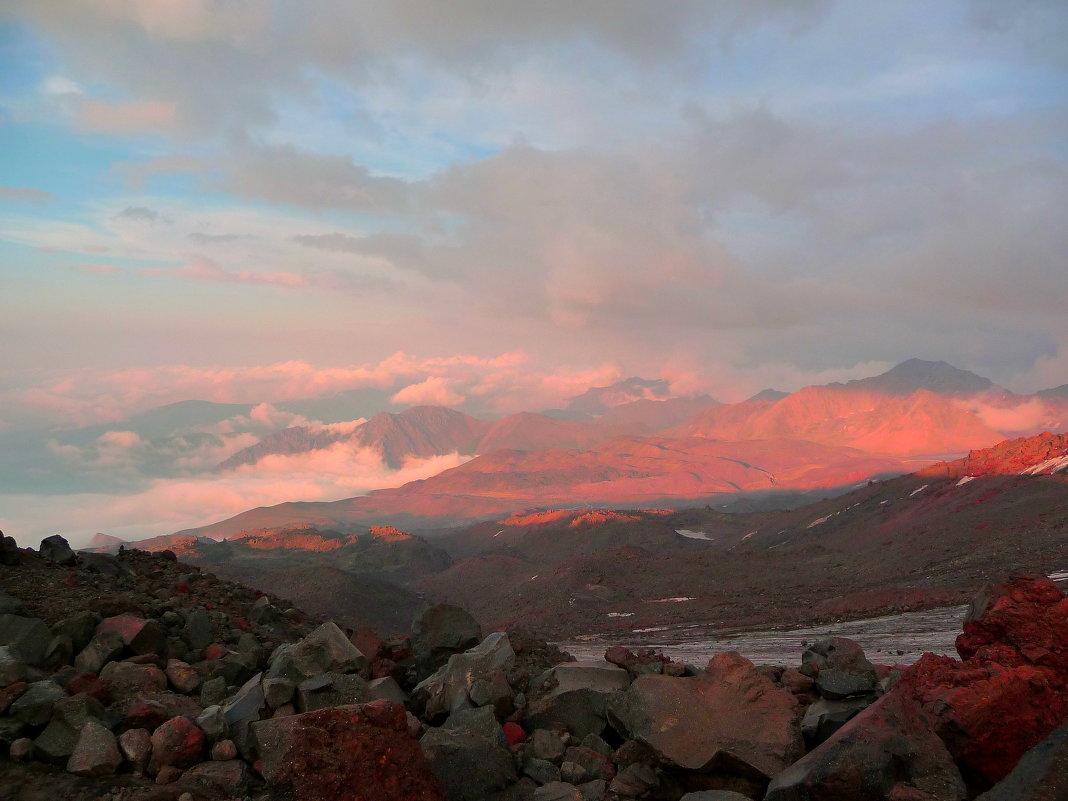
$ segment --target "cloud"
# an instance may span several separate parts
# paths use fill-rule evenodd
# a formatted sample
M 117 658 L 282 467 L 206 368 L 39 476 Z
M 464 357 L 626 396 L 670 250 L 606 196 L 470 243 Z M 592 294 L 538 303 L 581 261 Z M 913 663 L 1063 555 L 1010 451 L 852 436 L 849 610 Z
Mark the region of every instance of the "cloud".
M 98 101 L 86 101 L 80 111 L 79 124 L 87 130 L 99 133 L 126 134 L 165 131 L 174 124 L 178 108 L 174 102 L 147 101 L 124 103 L 106 103 Z
M 198 232 L 193 232 L 188 234 L 189 239 L 200 244 L 210 244 L 231 242 L 242 238 L 237 234 L 214 234 Z
M 99 263 L 79 263 L 75 264 L 65 265 L 72 269 L 81 272 L 92 274 L 109 275 L 114 275 L 120 273 L 125 272 L 124 268 L 115 265 Z
M 55 195 L 48 191 L 36 188 L 26 187 L 0 186 L 0 199 L 28 203 L 39 206 L 54 202 L 58 199 Z
M 140 273 L 147 276 L 171 276 L 206 282 L 241 283 L 274 286 L 290 289 L 307 288 L 311 283 L 308 276 L 293 272 L 268 272 L 262 273 L 249 270 L 228 271 L 207 260 L 200 260 L 190 264 L 174 268 L 143 268 Z
M 155 222 L 159 220 L 160 216 L 159 212 L 147 207 L 141 206 L 132 206 L 125 208 L 114 216 L 117 219 L 122 219 L 138 221 Z
M 447 380 L 441 377 L 432 376 L 421 382 L 406 386 L 391 397 L 391 402 L 400 405 L 431 405 L 454 406 L 463 402 L 465 398 L 451 389 Z

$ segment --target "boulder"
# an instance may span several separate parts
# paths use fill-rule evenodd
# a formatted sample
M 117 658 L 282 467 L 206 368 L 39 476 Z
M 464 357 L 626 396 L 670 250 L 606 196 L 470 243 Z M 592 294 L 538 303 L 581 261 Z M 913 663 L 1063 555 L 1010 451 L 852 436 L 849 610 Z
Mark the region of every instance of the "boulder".
M 38 665 L 42 660 L 53 635 L 43 621 L 36 618 L 10 614 L 0 614 L 0 646 L 9 646 L 11 654 L 21 661 L 29 665 Z
M 123 652 L 125 645 L 120 634 L 114 631 L 107 631 L 99 634 L 95 634 L 86 647 L 76 655 L 74 664 L 80 671 L 98 674 L 107 663 L 118 658 Z
M 77 556 L 70 547 L 66 539 L 59 535 L 52 535 L 43 539 L 40 544 L 39 553 L 46 561 L 65 566 L 74 566 L 77 562 Z
M 153 665 L 114 661 L 106 664 L 100 674 L 100 679 L 114 699 L 125 700 L 135 697 L 158 693 L 167 689 L 167 677 L 161 669 Z
M 819 640 L 807 648 L 802 655 L 802 663 L 805 668 L 815 672 L 815 687 L 822 697 L 833 699 L 873 693 L 879 680 L 874 667 L 867 659 L 861 647 L 853 641 L 843 637 L 827 637 Z
M 102 724 L 94 720 L 90 720 L 80 730 L 77 742 L 67 764 L 67 771 L 83 777 L 92 777 L 113 774 L 122 763 L 122 756 L 114 736 L 110 730 Z
M 56 764 L 65 764 L 71 756 L 78 741 L 81 729 L 92 720 L 105 725 L 107 716 L 104 707 L 96 700 L 85 694 L 79 694 L 57 700 L 53 706 L 51 719 L 45 729 L 35 740 L 35 747 L 42 760 Z
M 31 726 L 42 726 L 48 722 L 52 713 L 52 709 L 56 702 L 67 697 L 66 693 L 58 684 L 51 680 L 43 680 L 29 684 L 27 689 L 9 708 L 10 715 L 25 724 Z
M 169 684 L 178 692 L 185 694 L 191 694 L 201 687 L 202 680 L 200 674 L 191 666 L 185 662 L 175 659 L 168 659 L 165 672 Z
M 107 632 L 114 632 L 119 634 L 125 646 L 134 654 L 155 654 L 165 658 L 168 654 L 168 634 L 165 626 L 158 621 L 145 619 L 134 615 L 125 614 L 103 619 L 96 628 L 97 635 Z
M 560 781 L 561 776 L 559 767 L 547 760 L 531 757 L 524 762 L 523 767 L 523 775 L 529 777 L 539 785 L 544 785 Z
M 209 742 L 214 742 L 225 737 L 228 731 L 228 726 L 225 715 L 221 706 L 213 705 L 203 710 L 196 720 L 197 725 L 205 734 Z
M 191 648 L 198 651 L 207 648 L 213 641 L 213 629 L 210 617 L 206 610 L 198 608 L 187 614 L 182 631 L 182 638 Z
M 824 743 L 777 775 L 768 787 L 765 801 L 896 801 L 903 799 L 922 801 L 962 801 L 966 796 L 963 780 L 944 744 L 929 728 L 930 721 L 915 702 L 904 694 L 892 692 L 848 722 Z
M 561 693 L 581 689 L 587 689 L 604 693 L 626 690 L 631 681 L 628 671 L 621 667 L 605 660 L 585 660 L 581 661 L 562 663 L 553 668 L 552 674 L 557 683 L 556 692 Z
M 583 796 L 581 792 L 574 784 L 558 781 L 553 782 L 537 788 L 534 792 L 533 797 L 533 801 L 583 801 Z
M 18 652 L 10 645 L 2 645 L 0 649 L 0 687 L 6 687 L 25 680 L 28 666 L 21 658 Z
M 406 713 L 403 706 L 384 701 L 377 701 L 362 705 L 337 707 L 257 722 L 251 727 L 262 762 L 261 771 L 273 798 L 307 801 L 339 801 L 350 798 L 365 798 L 380 801 L 445 801 L 441 784 L 433 775 L 416 740 L 408 733 Z
M 448 662 L 414 688 L 413 701 L 424 706 L 427 718 L 435 718 L 472 705 L 469 693 L 476 680 L 486 678 L 493 670 L 505 670 L 514 663 L 515 655 L 506 634 L 498 632 L 487 637 L 483 642 L 467 651 L 450 656 Z
M 152 752 L 149 764 L 149 773 L 157 774 L 165 765 L 180 768 L 189 767 L 201 760 L 205 742 L 205 734 L 191 721 L 185 717 L 174 717 L 164 723 L 155 730 L 151 736 Z
M 1065 801 L 1068 797 L 1068 723 L 1065 723 L 1039 744 L 1027 752 L 1010 773 L 989 791 L 979 796 L 975 801 Z
M 249 619 L 254 623 L 258 625 L 268 625 L 276 622 L 282 618 L 281 610 L 271 604 L 268 596 L 261 596 L 251 607 L 249 613 Z
M 21 554 L 16 542 L 13 537 L 3 535 L 2 531 L 0 531 L 0 565 L 9 566 L 16 566 L 21 564 Z
M 657 675 L 665 672 L 665 666 L 670 662 L 669 658 L 651 648 L 639 648 L 637 652 L 633 652 L 623 646 L 612 646 L 606 650 L 605 660 L 627 671 L 632 678 L 642 675 Z
M 125 758 L 131 765 L 136 773 L 143 773 L 147 768 L 151 757 L 152 747 L 151 735 L 147 729 L 138 728 L 128 730 L 122 733 L 118 739 L 120 750 Z
M 307 679 L 297 686 L 297 709 L 301 712 L 307 712 L 328 707 L 365 703 L 373 699 L 366 681 L 358 675 L 330 672 Z
M 643 797 L 647 793 L 657 788 L 660 783 L 660 779 L 656 771 L 648 764 L 638 762 L 629 765 L 619 772 L 609 785 L 609 791 L 624 797 Z
M 321 625 L 305 638 L 296 643 L 279 646 L 272 655 L 267 676 L 285 678 L 297 683 L 325 673 L 349 673 L 366 671 L 369 664 L 367 658 L 348 639 L 336 624 L 328 622 Z
M 404 691 L 393 677 L 389 676 L 381 678 L 375 679 L 367 683 L 367 690 L 372 699 L 381 699 L 403 704 L 407 703 L 408 699 L 408 694 Z
M 241 687 L 235 695 L 222 706 L 222 711 L 230 737 L 237 745 L 242 754 L 251 761 L 254 756 L 254 743 L 250 726 L 259 720 L 266 707 L 262 686 L 262 674 L 257 674 Z
M 587 689 L 581 689 L 561 693 L 553 692 L 533 699 L 528 705 L 524 719 L 524 724 L 528 729 L 550 729 L 558 727 L 565 729 L 573 735 L 580 738 L 590 734 L 600 735 L 606 728 L 609 702 L 620 693 L 603 693 Z
M 477 707 L 487 706 L 492 708 L 501 720 L 511 714 L 514 709 L 514 692 L 502 670 L 491 670 L 486 674 L 475 679 L 468 691 L 468 697 L 471 703 Z
M 247 791 L 253 781 L 251 772 L 247 764 L 240 760 L 232 759 L 224 761 L 213 761 L 201 763 L 190 768 L 183 772 L 182 781 L 184 785 L 194 785 L 219 793 L 223 793 L 228 798 L 236 797 L 241 798 L 247 796 Z
M 807 707 L 801 725 L 801 731 L 810 749 L 826 740 L 846 723 L 869 705 L 871 701 L 867 698 L 858 698 L 839 700 L 831 700 L 822 698 Z
M 71 663 L 73 659 L 74 650 L 71 638 L 65 635 L 58 635 L 52 637 L 48 643 L 43 656 L 39 664 L 41 668 L 51 672 Z
M 296 685 L 290 679 L 269 677 L 262 680 L 262 684 L 265 701 L 270 708 L 277 708 L 289 703 L 293 700 L 294 694 L 296 690 Z
M 611 708 L 612 715 L 632 738 L 649 746 L 662 763 L 691 771 L 742 770 L 769 778 L 779 773 L 803 753 L 796 700 L 792 694 L 778 687 L 750 662 L 733 651 L 716 655 L 703 674 L 690 678 L 649 675 L 639 677 Z
M 425 674 L 432 672 L 447 662 L 450 656 L 466 651 L 483 640 L 481 629 L 477 622 L 467 611 L 457 606 L 446 604 L 438 604 L 427 609 L 412 623 L 412 645 L 417 662 Z
M 517 778 L 515 763 L 500 726 L 489 707 L 461 710 L 451 715 L 442 727 L 429 729 L 422 737 L 420 745 L 434 773 L 443 782 L 449 801 L 477 801 L 516 782 Z

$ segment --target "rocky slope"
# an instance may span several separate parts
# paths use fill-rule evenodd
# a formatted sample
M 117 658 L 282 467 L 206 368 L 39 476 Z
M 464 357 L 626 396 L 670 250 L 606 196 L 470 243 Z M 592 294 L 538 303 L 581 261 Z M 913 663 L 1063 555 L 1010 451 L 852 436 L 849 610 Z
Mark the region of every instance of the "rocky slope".
M 578 663 L 524 631 L 485 633 L 467 613 L 455 606 L 430 606 L 415 619 L 410 636 L 383 642 L 367 631 L 344 631 L 332 622 L 312 619 L 273 595 L 262 595 L 181 563 L 170 553 L 75 554 L 56 536 L 32 553 L 0 538 L 0 797 L 27 801 L 57 797 L 75 801 L 294 801 L 629 801 L 793 801 L 904 801 L 1041 801 L 1068 791 L 1068 672 L 1068 600 L 1047 578 L 1022 575 L 986 587 L 975 599 L 956 644 L 961 660 L 926 655 L 912 667 L 873 664 L 850 640 L 826 637 L 806 646 L 796 666 L 756 666 L 733 652 L 714 654 L 705 667 L 676 663 L 654 652 L 610 648 L 603 659 Z

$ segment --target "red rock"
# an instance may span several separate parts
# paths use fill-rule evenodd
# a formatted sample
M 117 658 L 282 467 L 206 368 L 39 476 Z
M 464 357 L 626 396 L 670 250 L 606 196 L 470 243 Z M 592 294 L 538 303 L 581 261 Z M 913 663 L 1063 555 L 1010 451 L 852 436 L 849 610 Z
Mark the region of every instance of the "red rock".
M 133 699 L 127 707 L 123 719 L 122 729 L 136 729 L 141 728 L 153 731 L 161 725 L 170 717 L 165 706 L 160 702 L 149 699 Z
M 238 753 L 236 746 L 232 740 L 226 739 L 218 742 L 213 745 L 211 751 L 211 756 L 212 760 L 221 761 L 235 759 Z
M 74 676 L 67 684 L 65 688 L 68 694 L 72 696 L 83 693 L 95 699 L 105 706 L 109 705 L 112 700 L 110 691 L 95 673 L 83 672 Z
M 161 768 L 156 776 L 155 781 L 156 785 L 164 785 L 176 782 L 182 775 L 182 770 L 173 766 L 168 765 Z
M 146 665 L 127 662 L 109 662 L 101 671 L 100 680 L 113 697 L 124 699 L 162 691 L 167 688 L 167 678 L 163 671 L 153 665 Z
M 514 722 L 506 722 L 503 727 L 504 735 L 510 747 L 524 741 L 526 737 L 526 733 L 521 726 Z
M 433 775 L 418 742 L 408 734 L 406 711 L 402 705 L 385 701 L 376 701 L 368 704 L 333 707 L 293 716 L 254 723 L 252 727 L 262 761 L 259 769 L 274 794 L 290 794 L 305 801 L 348 801 L 359 797 L 379 801 L 444 801 L 445 797 L 440 781 Z
M 205 736 L 202 730 L 185 717 L 173 717 L 157 728 L 152 735 L 152 756 L 149 768 L 150 772 L 155 772 L 166 766 L 187 767 L 200 761 L 205 742 Z
M 229 651 L 222 644 L 212 644 L 205 649 L 204 656 L 205 661 L 222 659 Z
M 153 653 L 166 656 L 167 650 L 167 630 L 162 624 L 129 614 L 123 614 L 104 619 L 97 627 L 96 634 L 101 634 L 108 631 L 116 632 L 121 636 L 125 645 L 135 654 L 144 654 Z

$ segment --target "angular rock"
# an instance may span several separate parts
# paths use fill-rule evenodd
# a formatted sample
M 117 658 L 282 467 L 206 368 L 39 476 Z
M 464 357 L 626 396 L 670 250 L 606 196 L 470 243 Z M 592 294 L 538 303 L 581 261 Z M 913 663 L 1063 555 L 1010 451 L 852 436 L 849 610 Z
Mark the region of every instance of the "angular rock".
M 172 687 L 178 692 L 188 694 L 195 692 L 200 686 L 202 682 L 200 675 L 192 666 L 180 660 L 170 659 L 167 663 L 165 671 L 166 676 Z
M 119 748 L 125 758 L 131 765 L 136 773 L 142 773 L 146 770 L 151 758 L 152 748 L 151 735 L 147 729 L 138 728 L 125 731 L 118 738 Z
M 52 535 L 43 539 L 40 544 L 39 553 L 45 560 L 63 566 L 74 566 L 77 562 L 77 556 L 70 547 L 66 539 L 59 535 Z
M 214 705 L 207 708 L 197 717 L 196 722 L 198 726 L 205 734 L 209 742 L 214 742 L 222 738 L 227 734 L 228 728 L 225 715 L 221 706 Z
M 296 686 L 290 679 L 268 677 L 262 680 L 262 684 L 265 701 L 270 708 L 277 708 L 289 703 L 293 700 Z
M 869 705 L 872 701 L 867 698 L 853 698 L 855 699 L 835 700 L 821 699 L 807 707 L 801 725 L 801 731 L 810 749 L 825 741 L 835 732 Z
M 584 783 L 579 785 L 578 788 L 584 801 L 604 801 L 609 783 L 602 780 L 595 780 L 593 781 Z
M 71 677 L 65 688 L 68 694 L 75 695 L 83 693 L 93 698 L 103 705 L 109 705 L 113 700 L 109 691 L 96 674 L 83 672 Z
M 802 662 L 805 668 L 816 668 L 815 683 L 817 691 L 826 698 L 837 699 L 874 692 L 879 679 L 873 666 L 866 658 L 861 647 L 853 641 L 843 637 L 827 637 L 819 640 L 807 648 L 802 655 Z
M 153 665 L 138 664 L 130 662 L 113 662 L 104 666 L 100 674 L 100 680 L 115 699 L 125 700 L 130 698 L 158 693 L 167 689 L 167 678 L 163 671 Z
M 791 693 L 779 688 L 748 661 L 734 652 L 720 653 L 710 662 L 705 673 L 694 678 L 676 678 L 656 675 L 640 676 L 612 707 L 613 714 L 631 737 L 649 746 L 663 762 L 688 770 L 707 771 L 741 765 L 747 772 L 755 772 L 769 778 L 779 773 L 803 753 L 796 700 Z
M 429 729 L 420 740 L 420 745 L 434 773 L 444 784 L 449 801 L 479 801 L 517 781 L 514 761 L 502 731 L 490 709 L 485 708 L 461 710 L 451 716 L 442 727 Z
M 151 736 L 152 753 L 149 765 L 149 773 L 158 773 L 165 765 L 183 769 L 201 761 L 206 735 L 186 717 L 175 717 L 167 721 L 156 729 Z
M 18 698 L 25 692 L 29 685 L 23 681 L 19 681 L 11 684 L 2 690 L 0 690 L 0 715 L 3 715 Z
M 183 784 L 192 784 L 226 794 L 226 797 L 244 797 L 253 780 L 252 775 L 246 763 L 240 760 L 233 759 L 225 761 L 214 761 L 201 763 L 186 770 L 182 775 Z
M 921 799 L 925 801 L 960 801 L 966 797 L 965 786 L 958 770 L 941 740 L 928 729 L 929 722 L 918 705 L 904 694 L 893 693 L 884 697 L 848 722 L 827 741 L 775 777 L 768 788 L 764 801 L 853 801 L 858 798 L 873 801 L 897 801 L 901 799 Z
M 96 720 L 90 720 L 81 728 L 77 742 L 67 764 L 67 771 L 83 777 L 90 777 L 108 775 L 114 773 L 122 763 L 122 757 L 115 738 L 110 730 Z
M 408 699 L 408 694 L 404 691 L 393 677 L 389 676 L 375 679 L 367 683 L 367 689 L 372 699 L 381 699 L 403 704 L 407 703 Z
M 10 645 L 2 645 L 0 649 L 0 687 L 6 687 L 25 680 L 28 667 L 15 650 Z
M 198 608 L 189 613 L 186 618 L 182 633 L 183 638 L 190 648 L 198 651 L 207 648 L 213 641 L 213 630 L 210 617 L 206 611 Z
M 446 663 L 451 655 L 464 652 L 483 640 L 480 626 L 467 611 L 457 606 L 446 604 L 440 604 L 426 609 L 413 623 L 412 645 L 418 663 L 429 673 Z
M 96 631 L 97 635 L 107 632 L 114 632 L 120 635 L 125 646 L 135 654 L 156 654 L 165 659 L 168 654 L 168 634 L 165 626 L 158 621 L 148 620 L 134 615 L 124 614 L 103 619 L 98 625 Z
M 328 707 L 358 704 L 373 700 L 366 681 L 358 675 L 339 673 L 326 673 L 306 680 L 297 686 L 297 709 L 301 712 L 307 712 Z
M 21 564 L 21 554 L 16 542 L 13 537 L 6 536 L 0 531 L 0 565 L 11 566 L 16 566 Z
M 282 618 L 281 611 L 271 604 L 268 596 L 262 596 L 251 606 L 249 614 L 249 619 L 254 623 L 258 625 L 267 625 L 276 622 Z
M 598 779 L 609 781 L 617 774 L 611 757 L 584 746 L 573 746 L 566 749 L 563 762 L 575 764 L 581 768 L 581 777 L 572 782 L 577 784 Z
M 587 660 L 583 661 L 562 663 L 553 668 L 552 674 L 557 682 L 557 694 L 580 689 L 587 689 L 599 692 L 613 692 L 625 690 L 629 687 L 631 680 L 628 671 L 606 660 Z
M 497 716 L 502 719 L 511 714 L 514 708 L 514 692 L 502 670 L 493 670 L 475 679 L 468 691 L 468 697 L 471 703 L 477 707 L 487 706 L 493 708 Z
M 556 781 L 537 788 L 533 795 L 533 801 L 583 801 L 583 795 L 575 785 L 559 781 Z
M 36 618 L 9 614 L 0 614 L 0 645 L 6 645 L 16 658 L 29 665 L 40 665 L 53 634 L 43 622 Z
M 425 706 L 425 715 L 429 718 L 438 717 L 471 705 L 469 691 L 476 680 L 487 677 L 494 670 L 505 670 L 514 663 L 515 654 L 506 634 L 498 632 L 487 637 L 483 642 L 467 651 L 450 656 L 448 662 L 433 674 L 417 685 L 413 692 L 414 701 Z
M 220 704 L 225 700 L 227 687 L 225 679 L 221 677 L 214 677 L 204 682 L 201 687 L 200 700 L 202 706 L 207 707 L 214 705 Z
M 18 738 L 10 745 L 9 755 L 12 760 L 23 761 L 31 759 L 34 754 L 34 742 L 27 738 Z
M 979 796 L 975 801 L 1065 801 L 1068 797 L 1068 722 L 1053 732 L 1050 736 L 1026 753 L 1009 775 L 987 792 Z
M 555 692 L 535 699 L 528 705 L 524 719 L 524 723 L 528 729 L 551 729 L 557 727 L 562 727 L 575 736 L 581 738 L 589 734 L 601 735 L 607 724 L 607 712 L 610 701 L 620 696 L 620 693 L 602 693 L 585 689 L 559 693 Z
M 268 673 L 270 677 L 286 678 L 297 683 L 325 673 L 346 673 L 366 671 L 369 663 L 366 657 L 347 638 L 334 622 L 328 622 L 321 625 L 305 638 L 296 643 L 279 646 L 272 655 Z
M 617 774 L 615 778 L 609 784 L 609 791 L 625 797 L 640 797 L 659 786 L 660 780 L 655 770 L 647 764 L 638 762 L 629 765 Z
M 74 648 L 70 637 L 63 635 L 56 635 L 50 640 L 46 648 L 39 666 L 48 671 L 54 671 L 68 664 L 73 661 Z
M 81 729 L 92 720 L 107 726 L 105 708 L 96 700 L 84 694 L 79 694 L 58 700 L 53 706 L 51 719 L 45 729 L 35 740 L 35 747 L 42 760 L 56 764 L 65 764 L 71 756 L 78 741 Z
M 523 774 L 533 780 L 540 785 L 544 785 L 560 781 L 560 769 L 550 761 L 533 757 L 525 761 L 523 768 Z
M 33 726 L 41 726 L 48 722 L 52 713 L 52 709 L 56 702 L 67 697 L 65 691 L 51 679 L 30 683 L 27 689 L 9 708 L 9 714 L 26 725 Z
M 382 700 L 363 705 L 337 707 L 257 722 L 252 727 L 262 766 L 261 772 L 267 782 L 273 797 L 297 799 L 304 801 L 337 801 L 344 798 L 365 798 L 380 801 L 444 801 L 445 796 L 440 783 L 433 775 L 416 740 L 408 734 L 406 713 L 402 706 Z
M 250 726 L 260 719 L 266 708 L 262 687 L 262 674 L 258 674 L 242 686 L 234 696 L 222 706 L 222 711 L 231 738 L 236 743 L 243 756 L 252 761 L 254 755 L 254 742 Z
M 9 614 L 19 616 L 28 616 L 28 612 L 23 601 L 1 590 L 0 591 L 0 614 Z
M 76 655 L 74 664 L 80 671 L 99 674 L 105 665 L 121 655 L 125 647 L 121 635 L 113 631 L 108 631 L 94 636 L 82 651 Z
M 216 742 L 211 749 L 211 760 L 222 761 L 235 759 L 238 755 L 237 747 L 232 740 L 227 739 Z

